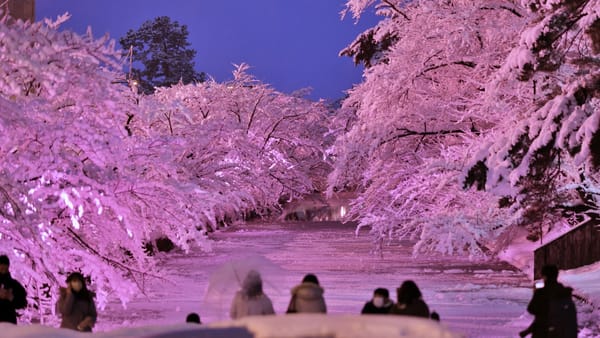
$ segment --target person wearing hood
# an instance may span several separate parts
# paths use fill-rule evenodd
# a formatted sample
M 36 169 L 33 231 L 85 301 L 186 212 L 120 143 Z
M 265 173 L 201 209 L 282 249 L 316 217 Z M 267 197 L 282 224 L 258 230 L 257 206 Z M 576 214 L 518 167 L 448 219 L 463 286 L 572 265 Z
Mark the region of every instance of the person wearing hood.
M 402 283 L 401 287 L 397 289 L 397 303 L 390 309 L 390 314 L 401 315 L 414 316 L 418 317 L 429 318 L 430 316 L 429 308 L 422 298 L 422 294 L 415 282 L 411 280 L 407 280 Z
M 232 302 L 230 310 L 230 315 L 232 319 L 255 315 L 270 315 L 275 313 L 272 303 L 269 297 L 263 293 L 262 283 L 262 279 L 259 273 L 255 270 L 251 270 L 247 274 L 242 284 L 242 289 L 237 292 Z
M 302 283 L 292 288 L 291 292 L 292 296 L 286 313 L 326 313 L 327 311 L 325 301 L 323 296 L 324 290 L 319 284 L 317 277 L 313 274 L 308 274 L 303 278 Z
M 85 332 L 91 332 L 96 322 L 97 316 L 96 306 L 94 300 L 95 294 L 87 289 L 84 276 L 78 272 L 74 272 L 69 274 L 66 281 L 67 287 L 61 287 L 59 299 L 56 305 L 56 310 L 62 317 L 60 327 Z
M 20 309 L 25 308 L 27 304 L 26 297 L 26 291 L 20 283 L 11 277 L 9 270 L 10 261 L 7 255 L 0 255 L 0 322 L 9 322 L 15 324 L 17 323 L 17 318 L 16 309 Z
M 394 304 L 389 297 L 389 293 L 388 289 L 384 288 L 375 289 L 373 297 L 370 301 L 366 302 L 360 314 L 388 314 Z

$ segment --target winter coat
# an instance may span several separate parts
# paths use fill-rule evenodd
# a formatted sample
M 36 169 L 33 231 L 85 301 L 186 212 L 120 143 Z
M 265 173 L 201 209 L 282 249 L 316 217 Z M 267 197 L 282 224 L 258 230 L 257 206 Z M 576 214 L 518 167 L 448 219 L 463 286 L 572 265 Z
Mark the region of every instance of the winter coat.
M 68 293 L 66 288 L 60 288 L 60 296 L 56 306 L 57 313 L 60 313 L 62 318 L 60 327 L 69 329 L 78 330 L 78 326 L 82 327 L 82 331 L 91 331 L 96 322 L 97 314 L 95 303 L 93 299 L 95 295 L 92 291 L 87 291 L 88 295 L 79 295 L 74 292 Z
M 408 304 L 398 303 L 393 306 L 390 311 L 390 314 L 399 315 L 403 315 L 420 317 L 429 318 L 430 314 L 429 309 L 425 302 L 421 299 L 415 299 L 412 303 Z
M 530 303 L 528 304 L 527 311 L 535 317 L 534 321 L 530 328 L 532 332 L 532 338 L 541 338 L 554 337 L 549 330 L 549 326 L 555 323 L 549 323 L 549 313 L 551 305 L 551 301 L 566 298 L 571 299 L 572 293 L 572 289 L 564 286 L 560 283 L 556 282 L 546 282 L 546 285 L 542 288 L 536 289 Z M 577 337 L 576 326 L 576 322 L 574 327 L 573 337 Z M 563 338 L 570 338 L 568 337 L 560 337 Z
M 247 316 L 258 315 L 267 315 L 274 314 L 274 309 L 270 298 L 263 293 L 255 296 L 247 296 L 243 291 L 238 291 L 235 296 L 231 304 L 230 315 L 232 319 L 235 319 Z
M 326 313 L 327 311 L 325 301 L 323 296 L 324 290 L 319 285 L 308 282 L 304 282 L 294 287 L 291 291 L 292 296 L 287 312 L 290 313 Z
M 361 314 L 388 314 L 391 310 L 394 304 L 391 300 L 388 299 L 385 304 L 381 307 L 377 307 L 374 305 L 372 300 L 365 303 L 365 304 L 361 312 Z
M 22 285 L 17 281 L 10 276 L 10 274 L 6 274 L 0 277 L 0 288 L 3 288 L 7 290 L 12 290 L 13 297 L 14 297 L 12 301 L 5 299 L 0 299 L 0 322 L 8 322 L 16 324 L 17 320 L 16 309 L 20 309 L 26 307 L 27 303 L 26 298 L 26 292 Z

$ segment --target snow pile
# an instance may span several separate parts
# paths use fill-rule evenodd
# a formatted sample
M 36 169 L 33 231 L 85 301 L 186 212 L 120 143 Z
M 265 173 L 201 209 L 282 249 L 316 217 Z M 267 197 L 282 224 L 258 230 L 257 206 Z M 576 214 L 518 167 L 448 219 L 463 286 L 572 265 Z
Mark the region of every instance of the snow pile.
M 403 316 L 371 315 L 334 315 L 312 314 L 292 314 L 294 315 L 276 316 L 246 317 L 238 320 L 216 323 L 209 326 L 214 327 L 221 327 L 242 326 L 254 333 L 256 338 L 283 338 L 304 337 L 343 338 L 376 337 L 380 338 L 395 337 L 424 337 L 431 338 L 460 337 L 443 326 L 432 320 Z
M 108 332 L 94 333 L 93 336 L 104 338 L 140 337 L 149 338 L 183 338 L 190 337 L 199 338 L 217 337 L 238 338 L 251 338 L 252 334 L 245 329 L 241 328 L 211 328 L 194 324 L 177 324 L 179 325 L 157 326 L 146 326 L 120 329 Z M 0 323 L 0 329 L 4 333 L 3 337 L 20 338 L 38 337 L 51 338 L 74 338 L 89 337 L 90 333 L 81 332 L 65 329 L 61 329 L 40 325 L 17 326 L 6 323 Z
M 94 336 L 106 338 L 129 337 L 153 337 L 157 338 L 178 337 L 214 337 L 245 338 L 249 337 L 262 338 L 273 337 L 284 338 L 302 337 L 345 338 L 374 337 L 382 338 L 395 337 L 417 338 L 421 337 L 434 338 L 445 338 L 460 337 L 436 322 L 428 319 L 401 316 L 370 315 L 366 316 L 356 315 L 341 315 L 337 316 L 318 314 L 293 314 L 295 315 L 246 317 L 235 321 L 225 321 L 203 326 L 184 324 L 161 326 L 148 326 L 120 329 L 108 332 L 95 333 Z M 64 329 L 60 329 L 39 325 L 17 326 L 5 323 L 0 323 L 0 329 L 5 337 L 20 338 L 38 337 L 53 338 L 70 338 L 89 337 L 89 333 L 83 333 Z

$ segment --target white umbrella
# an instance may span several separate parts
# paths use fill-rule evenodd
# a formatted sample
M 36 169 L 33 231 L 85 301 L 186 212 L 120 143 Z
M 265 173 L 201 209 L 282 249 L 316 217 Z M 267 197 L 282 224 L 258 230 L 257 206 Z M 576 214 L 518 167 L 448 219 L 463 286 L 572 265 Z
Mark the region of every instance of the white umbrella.
M 260 273 L 263 283 L 263 290 L 268 288 L 270 293 L 271 290 L 281 294 L 280 287 L 273 281 L 280 280 L 287 274 L 285 270 L 264 256 L 253 254 L 245 257 L 227 261 L 212 272 L 209 277 L 208 287 L 204 299 L 208 302 L 217 302 L 221 303 L 225 300 L 231 300 L 237 291 L 241 289 L 242 283 L 248 272 L 254 270 Z

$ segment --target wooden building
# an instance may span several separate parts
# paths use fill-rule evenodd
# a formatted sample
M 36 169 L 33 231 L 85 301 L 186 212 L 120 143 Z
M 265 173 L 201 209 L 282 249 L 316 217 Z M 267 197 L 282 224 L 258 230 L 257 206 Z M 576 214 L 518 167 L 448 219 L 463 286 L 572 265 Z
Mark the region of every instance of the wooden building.
M 35 0 L 0 0 L 0 8 L 2 8 L 3 13 L 8 13 L 12 18 L 16 19 L 20 19 L 24 21 L 35 22 Z

